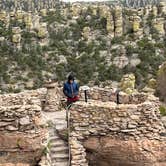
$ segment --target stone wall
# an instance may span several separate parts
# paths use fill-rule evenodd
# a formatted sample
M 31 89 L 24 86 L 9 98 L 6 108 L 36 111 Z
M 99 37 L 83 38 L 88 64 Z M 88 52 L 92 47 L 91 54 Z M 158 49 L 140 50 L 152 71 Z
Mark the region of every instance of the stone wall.
M 110 89 L 95 87 L 91 87 L 90 90 L 87 91 L 88 100 L 95 100 L 105 102 L 117 102 L 117 93 L 115 89 Z M 143 102 L 148 99 L 148 100 L 158 102 L 160 101 L 157 99 L 152 95 L 145 93 L 140 93 L 136 92 L 131 94 L 127 94 L 121 91 L 119 93 L 119 100 L 121 104 L 139 104 Z M 80 86 L 80 98 L 81 100 L 85 100 L 85 97 L 84 92 Z
M 163 124 L 162 124 L 159 111 L 158 100 L 149 101 L 145 99 L 142 103 L 122 104 L 118 105 L 113 102 L 91 101 L 87 103 L 83 102 L 79 102 L 74 104 L 71 109 L 71 132 L 70 139 L 72 159 L 72 166 L 81 165 L 88 165 L 87 157 L 91 155 L 93 156 L 89 161 L 89 165 L 93 165 L 93 161 L 98 161 L 98 159 L 93 157 L 99 153 L 100 149 L 95 148 L 100 144 L 102 147 L 101 142 L 97 145 L 95 141 L 88 144 L 87 142 L 93 138 L 96 140 L 101 139 L 106 139 L 113 143 L 116 139 L 118 144 L 121 140 L 121 145 L 126 144 L 126 148 L 129 150 L 129 155 L 134 155 L 128 159 L 124 159 L 123 155 L 126 154 L 120 150 L 118 154 L 118 145 L 108 144 L 106 145 L 110 147 L 116 146 L 113 152 L 107 149 L 101 149 L 108 155 L 110 153 L 114 153 L 114 155 L 116 162 L 114 166 L 121 165 L 124 161 L 124 165 L 132 165 L 137 166 L 141 165 L 146 165 L 150 166 L 154 161 L 156 165 L 166 164 L 165 158 L 166 158 L 164 151 L 165 151 L 165 143 L 166 139 L 163 135 L 165 134 L 165 129 Z M 142 149 L 137 155 L 137 147 L 139 150 L 139 144 L 141 144 L 141 141 L 147 141 L 148 139 L 150 147 L 146 147 L 147 149 L 147 153 L 156 153 L 157 147 L 153 146 L 152 141 L 156 142 L 160 154 L 161 154 L 160 158 L 154 155 L 151 159 L 147 158 L 148 154 L 144 155 L 145 161 L 141 163 L 139 162 L 142 161 L 141 156 L 145 154 Z M 104 162 L 103 166 L 111 164 L 111 162 L 114 160 L 110 158 L 108 162 Z M 89 149 L 93 149 L 88 155 L 88 151 L 86 156 L 85 152 Z M 136 142 L 134 143 L 133 148 L 130 144 L 130 141 Z M 103 157 L 100 162 L 104 161 Z M 133 158 L 136 154 L 137 158 Z M 117 161 L 122 161 L 119 163 Z M 134 145 L 137 146 L 134 148 Z
M 0 166 L 33 166 L 38 164 L 42 166 L 50 166 L 50 152 L 49 150 L 50 138 L 54 132 L 55 124 L 56 116 L 59 116 L 56 118 L 61 118 L 61 114 L 56 115 L 55 111 L 59 111 L 63 110 L 61 106 L 61 99 L 60 90 L 57 83 L 47 83 L 44 88 L 39 89 L 35 90 L 28 90 L 20 93 L 14 94 L 6 94 L 0 95 Z M 62 119 L 59 119 L 60 126 Z
M 44 111 L 48 112 L 47 111 L 51 112 L 60 111 L 61 107 L 62 91 L 62 89 L 58 88 L 58 83 L 50 83 L 44 86 L 48 87 L 47 88 L 46 100 L 45 105 Z
M 4 165 L 2 166 L 13 164 L 21 165 L 25 164 L 34 165 L 40 158 L 42 154 L 43 156 L 44 142 L 47 137 L 47 131 L 42 121 L 42 117 L 41 113 L 42 109 L 42 102 L 46 95 L 46 89 L 45 88 L 34 91 L 26 91 L 21 93 L 15 94 L 8 94 L 0 95 L 0 152 L 0 165 Z
M 86 104 L 83 100 L 76 103 L 71 107 L 70 132 L 70 145 L 72 157 L 72 166 L 110 166 L 110 164 L 114 164 L 114 166 L 124 165 L 142 166 L 146 165 L 163 166 L 166 164 L 165 144 L 166 138 L 165 139 L 166 132 L 159 113 L 159 103 L 158 99 L 151 95 L 147 95 L 143 93 L 139 94 L 139 93 L 128 95 L 124 93 L 120 94 L 120 100 L 123 104 L 118 105 L 114 102 L 116 99 L 110 96 L 114 95 L 113 90 L 100 88 L 91 88 L 89 95 L 91 99 Z M 52 117 L 57 110 L 61 109 L 60 104 L 61 96 L 57 83 L 53 84 L 49 84 L 44 88 L 36 90 L 26 91 L 16 94 L 8 94 L 0 95 L 0 165 L 6 166 L 10 165 L 15 166 L 32 166 L 38 163 L 42 156 L 46 153 L 45 149 L 49 139 L 49 131 L 46 120 L 47 112 Z M 81 90 L 82 98 L 84 93 Z

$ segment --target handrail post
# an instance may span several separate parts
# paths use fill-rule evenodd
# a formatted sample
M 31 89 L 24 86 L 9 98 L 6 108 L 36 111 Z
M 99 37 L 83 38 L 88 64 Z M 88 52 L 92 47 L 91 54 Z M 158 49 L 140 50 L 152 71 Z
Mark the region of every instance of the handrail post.
M 72 165 L 71 164 L 71 155 L 70 142 L 70 111 L 69 110 L 72 104 L 68 105 L 67 108 L 66 113 L 67 123 L 68 137 L 68 146 L 69 150 L 68 148 L 69 152 L 69 157 L 68 166 Z
M 120 90 L 117 90 L 116 93 L 116 101 L 117 105 L 121 104 L 120 101 Z

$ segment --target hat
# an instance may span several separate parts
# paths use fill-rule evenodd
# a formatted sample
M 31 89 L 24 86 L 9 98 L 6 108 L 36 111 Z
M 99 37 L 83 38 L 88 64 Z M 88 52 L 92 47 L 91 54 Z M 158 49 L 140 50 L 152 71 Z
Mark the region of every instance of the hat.
M 74 82 L 74 76 L 73 75 L 69 75 L 68 77 L 68 81 L 73 80 Z

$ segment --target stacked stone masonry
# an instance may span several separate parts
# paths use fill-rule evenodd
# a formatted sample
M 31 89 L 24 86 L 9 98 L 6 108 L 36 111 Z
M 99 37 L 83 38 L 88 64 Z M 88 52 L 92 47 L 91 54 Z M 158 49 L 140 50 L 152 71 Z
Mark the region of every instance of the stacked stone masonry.
M 154 102 L 159 103 L 159 100 L 155 97 L 152 95 L 144 93 L 134 93 L 129 95 L 121 91 L 118 92 L 117 90 L 115 91 L 114 89 L 110 89 L 95 87 L 91 87 L 90 90 L 87 91 L 87 96 L 89 100 L 95 100 L 105 102 L 117 102 L 117 95 L 119 92 L 119 100 L 121 104 L 139 104 L 145 101 L 145 100 L 156 101 Z M 80 98 L 81 100 L 85 100 L 85 95 L 83 90 L 81 88 L 80 93 Z
M 107 166 L 114 162 L 114 166 L 125 164 L 136 166 L 150 165 L 157 166 L 165 166 L 166 161 L 165 146 L 165 129 L 160 117 L 159 108 L 159 102 L 156 97 L 142 93 L 138 93 L 130 95 L 124 93 L 120 93 L 120 100 L 122 104 L 118 105 L 115 103 L 116 99 L 116 96 L 112 90 L 94 87 L 90 89 L 88 96 L 90 98 L 86 104 L 85 101 L 80 101 L 74 104 L 71 108 L 70 131 L 70 139 L 69 139 L 71 151 L 71 166 L 80 166 L 97 165 Z M 41 160 L 40 165 L 43 166 L 50 166 L 51 159 L 48 164 L 41 164 L 46 163 L 49 157 L 50 156 L 44 155 L 49 146 L 49 133 L 51 130 L 51 135 L 55 138 L 54 131 L 54 127 L 58 128 L 58 124 L 60 128 L 66 126 L 60 121 L 65 120 L 65 111 L 61 111 L 57 114 L 58 109 L 61 109 L 60 104 L 61 95 L 57 84 L 51 84 L 44 88 L 32 91 L 26 91 L 16 94 L 8 94 L 0 95 L 0 158 L 0 165 L 6 166 L 10 165 L 15 166 L 32 166 L 36 164 Z M 52 126 L 46 122 L 49 118 L 56 121 L 56 126 Z M 60 137 L 56 134 L 56 140 L 60 141 Z M 81 91 L 82 100 L 83 98 L 83 92 Z M 94 153 L 99 157 L 95 158 Z M 105 159 L 103 162 L 103 154 Z M 126 151 L 125 152 L 123 147 L 125 147 Z M 126 153 L 127 150 L 128 154 L 128 157 Z M 67 149 L 65 146 L 65 152 Z M 98 165 L 94 162 L 98 162 Z
M 34 163 L 39 160 L 41 155 L 42 155 L 42 151 L 44 147 L 43 141 L 46 139 L 47 133 L 42 125 L 41 119 L 42 101 L 45 97 L 46 93 L 46 89 L 45 88 L 34 91 L 27 91 L 17 94 L 10 94 L 0 95 L 0 153 L 0 164 L 4 165 L 8 163 L 14 164 L 23 163 L 28 163 Z
M 88 157 L 92 152 L 90 154 L 84 153 L 89 147 L 90 151 L 94 150 L 95 156 L 101 150 L 102 152 L 102 146 L 97 148 L 97 145 L 101 143 L 100 140 L 105 140 L 106 139 L 111 142 L 120 141 L 123 145 L 126 141 L 126 148 L 129 148 L 128 151 L 135 151 L 130 147 L 130 142 L 133 141 L 134 146 L 136 146 L 139 150 L 141 141 L 147 143 L 147 139 L 150 142 L 148 151 L 154 153 L 156 147 L 150 143 L 154 141 L 158 147 L 158 150 L 161 155 L 160 157 L 154 155 L 150 160 L 145 153 L 145 161 L 140 163 L 139 162 L 143 152 L 140 152 L 140 156 L 137 154 L 131 154 L 137 156 L 137 159 L 133 157 L 129 159 L 124 160 L 122 155 L 120 150 L 116 152 L 116 146 L 119 147 L 118 142 L 114 147 L 116 161 L 115 161 L 109 157 L 110 163 L 108 165 L 112 162 L 115 166 L 120 164 L 121 166 L 124 161 L 124 165 L 130 164 L 134 166 L 151 165 L 154 161 L 154 166 L 158 165 L 157 166 L 166 164 L 165 155 L 166 146 L 165 143 L 166 140 L 165 135 L 166 131 L 164 125 L 161 121 L 159 110 L 159 104 L 158 99 L 153 96 L 149 96 L 145 94 L 139 94 L 127 95 L 125 94 L 121 95 L 121 100 L 123 104 L 117 105 L 110 96 L 110 92 L 112 91 L 101 89 L 96 88 L 90 91 L 91 98 L 96 100 L 89 100 L 87 104 L 83 101 L 74 104 L 71 109 L 71 131 L 70 137 L 71 143 L 72 161 L 72 165 L 77 166 L 82 164 L 82 161 L 84 161 L 84 165 L 88 165 Z M 100 142 L 98 143 L 96 142 L 96 138 Z M 106 153 L 104 148 L 102 153 Z M 94 160 L 98 161 L 97 156 Z M 100 100 L 104 98 L 104 102 Z M 107 145 L 112 147 L 114 145 Z

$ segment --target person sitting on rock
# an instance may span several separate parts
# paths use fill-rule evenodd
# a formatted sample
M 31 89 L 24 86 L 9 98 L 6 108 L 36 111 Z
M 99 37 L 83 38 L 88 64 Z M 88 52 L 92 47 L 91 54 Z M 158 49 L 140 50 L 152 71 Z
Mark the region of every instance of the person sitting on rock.
M 69 74 L 68 79 L 64 85 L 63 90 L 64 95 L 67 97 L 67 105 L 69 106 L 70 104 L 79 100 L 79 95 L 78 97 L 79 91 L 79 86 L 77 82 L 75 81 L 73 76 L 71 74 L 70 76 Z

